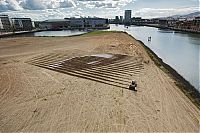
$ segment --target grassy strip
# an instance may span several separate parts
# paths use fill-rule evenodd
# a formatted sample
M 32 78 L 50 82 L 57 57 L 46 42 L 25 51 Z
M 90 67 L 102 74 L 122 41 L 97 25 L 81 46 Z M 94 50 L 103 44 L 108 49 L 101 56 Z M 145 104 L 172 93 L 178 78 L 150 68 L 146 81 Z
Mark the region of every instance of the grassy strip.
M 86 36 L 94 36 L 106 34 L 113 33 L 119 33 L 122 31 L 110 31 L 96 30 L 97 31 L 93 31 L 86 33 L 76 35 L 64 36 L 34 36 L 30 35 L 30 36 L 27 35 L 31 33 L 18 34 L 20 35 L 16 34 L 15 34 L 4 36 L 0 36 L 0 38 L 5 38 L 20 37 L 33 37 L 48 38 L 60 38 L 71 37 Z M 23 36 L 24 35 L 26 36 Z
M 98 31 L 94 31 L 83 34 L 82 36 L 93 36 L 105 34 L 112 33 L 121 33 L 121 31 L 109 31 L 97 30 Z
M 157 56 L 152 50 L 145 45 L 142 41 L 138 40 L 143 46 L 152 60 L 153 60 L 156 65 L 157 66 L 163 71 L 167 74 L 174 79 L 175 82 L 174 82 L 179 89 L 180 87 L 180 90 L 195 104 L 200 110 L 200 93 L 196 90 L 197 89 L 193 86 L 179 74 L 170 66 L 162 61 L 162 59 Z
M 121 31 L 110 31 L 96 30 L 97 31 L 93 31 L 81 34 L 68 36 L 38 36 L 39 37 L 54 37 L 58 38 L 59 37 L 59 38 L 68 37 L 72 37 L 85 36 L 96 36 L 105 34 L 114 33 L 121 33 Z

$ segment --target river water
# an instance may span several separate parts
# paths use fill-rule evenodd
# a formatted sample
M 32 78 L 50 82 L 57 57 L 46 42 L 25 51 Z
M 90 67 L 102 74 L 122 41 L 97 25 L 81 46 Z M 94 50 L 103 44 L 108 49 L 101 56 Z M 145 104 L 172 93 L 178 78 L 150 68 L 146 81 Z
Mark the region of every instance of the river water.
M 200 64 L 199 66 L 200 58 L 200 53 L 199 55 L 200 47 L 200 34 L 185 33 L 166 30 L 162 30 L 157 28 L 141 26 L 129 26 L 128 28 L 123 26 L 124 25 L 109 25 L 111 26 L 110 30 L 123 31 L 124 31 L 131 35 L 135 38 L 142 41 L 147 46 L 155 53 L 161 58 L 162 58 L 164 62 L 168 64 L 187 80 L 197 89 L 200 91 L 200 79 L 199 81 L 200 73 Z M 148 37 L 151 37 L 151 41 L 148 41 Z
M 199 79 L 200 75 L 199 70 L 200 72 L 200 64 L 199 66 L 200 58 L 200 53 L 199 55 L 200 47 L 200 34 L 193 34 L 189 33 L 177 32 L 166 30 L 162 30 L 157 28 L 140 26 L 129 26 L 128 28 L 123 26 L 124 25 L 110 25 L 110 29 L 108 30 L 124 31 L 131 35 L 135 38 L 142 41 L 147 46 L 155 53 L 161 58 L 162 58 L 164 62 L 168 64 L 187 80 L 197 89 L 198 89 L 200 93 L 200 81 Z M 68 36 L 77 35 L 85 33 L 86 32 L 80 31 L 71 31 L 67 30 L 65 31 L 48 31 L 38 32 L 34 33 L 34 36 Z M 151 41 L 148 41 L 148 37 L 150 37 L 151 35 Z
M 86 33 L 87 32 L 76 30 L 64 30 L 60 31 L 48 31 L 36 32 L 32 34 L 35 36 L 69 36 L 78 35 Z

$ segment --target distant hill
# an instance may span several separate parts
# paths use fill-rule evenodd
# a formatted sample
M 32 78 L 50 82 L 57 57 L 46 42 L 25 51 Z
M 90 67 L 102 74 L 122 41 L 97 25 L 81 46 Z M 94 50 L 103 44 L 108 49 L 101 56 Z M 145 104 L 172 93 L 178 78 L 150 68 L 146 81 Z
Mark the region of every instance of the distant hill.
M 164 17 L 163 17 L 159 19 L 173 18 L 175 19 L 180 18 L 193 18 L 199 16 L 200 18 L 200 11 L 198 11 L 193 13 L 182 15 L 172 15 L 174 16 Z
M 171 17 L 178 17 L 176 16 L 180 17 L 189 18 L 193 18 L 199 16 L 200 16 L 200 12 L 198 12 L 200 11 L 196 12 L 184 15 L 176 15 Z

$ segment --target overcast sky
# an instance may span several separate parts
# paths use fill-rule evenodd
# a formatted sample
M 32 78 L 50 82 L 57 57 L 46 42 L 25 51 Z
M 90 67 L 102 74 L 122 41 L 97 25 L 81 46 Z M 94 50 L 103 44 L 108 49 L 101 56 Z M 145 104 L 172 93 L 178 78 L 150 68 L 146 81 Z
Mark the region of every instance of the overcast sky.
M 200 7 L 199 0 L 0 0 L 0 13 L 7 14 L 11 17 L 30 17 L 34 20 L 42 20 L 58 18 L 73 17 L 73 16 L 77 17 L 81 16 L 85 17 L 86 16 L 95 16 L 100 17 L 113 18 L 117 15 L 124 16 L 124 10 L 131 9 L 133 14 L 132 16 L 139 16 L 145 18 L 151 18 L 168 16 L 180 14 L 186 14 L 198 11 L 200 11 Z

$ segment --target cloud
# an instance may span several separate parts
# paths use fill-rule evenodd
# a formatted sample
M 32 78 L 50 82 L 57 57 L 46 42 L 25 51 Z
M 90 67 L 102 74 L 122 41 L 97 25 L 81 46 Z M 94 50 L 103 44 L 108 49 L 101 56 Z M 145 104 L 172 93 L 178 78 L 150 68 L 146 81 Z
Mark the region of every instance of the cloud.
M 75 7 L 76 6 L 75 1 L 71 0 L 23 0 L 21 3 L 21 4 L 24 9 L 35 10 L 50 9 L 65 8 Z
M 76 7 L 76 5 L 75 1 L 71 0 L 63 0 L 65 1 L 60 1 L 59 5 L 60 3 L 60 8 L 65 8 L 72 7 Z
M 69 17 L 76 17 L 85 16 L 83 15 L 87 13 L 82 12 L 84 11 L 75 10 L 72 8 L 67 9 L 66 8 L 62 8 L 58 9 L 54 9 L 38 10 L 27 10 L 17 11 L 9 12 L 11 11 L 5 12 L 3 13 L 9 15 L 10 18 L 21 17 L 25 17 L 30 18 L 34 21 L 43 21 L 49 19 L 61 19 Z
M 136 1 L 137 0 L 78 0 L 78 2 L 82 3 L 84 5 L 89 8 L 119 8 L 124 6 L 128 4 L 129 3 Z
M 0 3 L 0 12 L 3 11 L 12 10 L 13 11 L 22 10 L 23 8 L 19 5 L 18 1 L 14 0 L 1 0 Z
M 22 1 L 20 5 L 25 9 L 36 10 L 42 10 L 47 8 L 48 7 L 48 3 L 43 2 L 45 1 L 39 0 L 26 0 Z
M 124 6 L 128 4 L 129 3 L 136 1 L 134 0 L 0 0 L 0 10 L 1 12 L 6 11 L 10 11 L 29 10 L 39 10 L 52 9 L 65 8 L 76 7 L 78 6 L 82 8 L 91 8 L 89 9 L 96 8 L 119 8 Z
M 12 11 L 27 10 L 25 9 L 32 10 L 41 10 L 48 9 L 65 8 L 76 7 L 76 3 L 75 2 L 77 1 L 73 0 L 0 0 L 0 10 L 1 12 L 6 11 Z
M 34 20 L 43 20 L 57 18 L 73 17 L 80 16 L 94 16 L 101 17 L 114 18 L 115 15 L 123 15 L 124 13 L 124 9 L 128 8 L 129 7 L 130 10 L 130 6 L 125 7 L 123 6 L 125 6 L 136 1 L 137 0 L 0 0 L 0 12 L 7 14 L 11 17 L 30 17 Z M 179 14 L 187 14 L 192 12 L 199 11 L 199 6 L 197 7 L 173 8 L 142 8 L 138 10 L 133 10 L 133 17 L 135 16 L 139 16 L 145 18 L 149 18 L 162 17 Z

